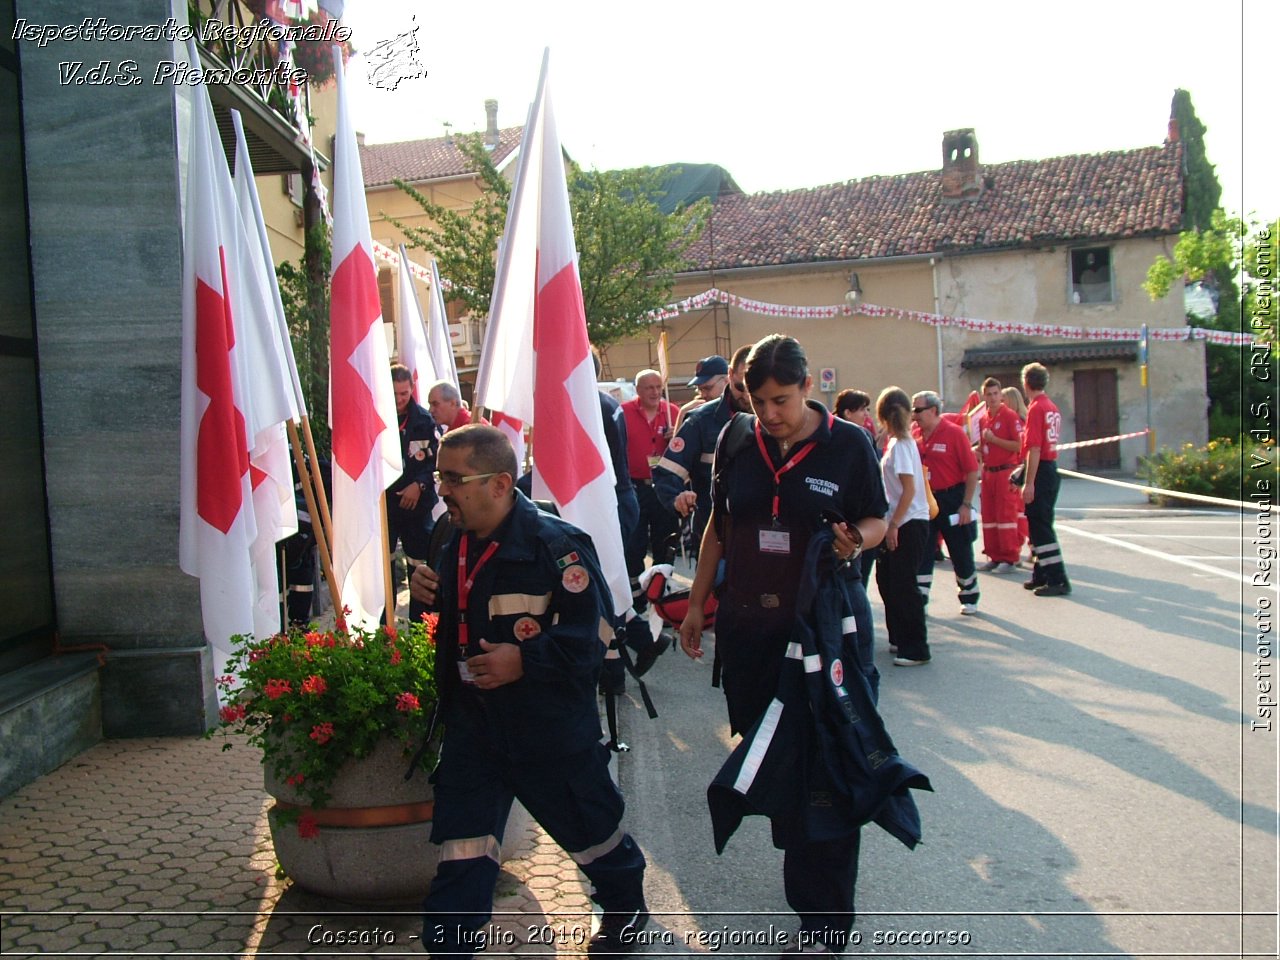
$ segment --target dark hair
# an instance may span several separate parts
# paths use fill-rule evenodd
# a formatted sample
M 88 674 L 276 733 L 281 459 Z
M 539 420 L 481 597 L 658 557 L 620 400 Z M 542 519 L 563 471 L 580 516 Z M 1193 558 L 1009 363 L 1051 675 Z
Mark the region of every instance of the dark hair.
M 750 343 L 740 347 L 734 352 L 730 360 L 729 364 L 731 371 L 744 365 L 753 347 Z
M 912 409 L 912 400 L 901 387 L 889 386 L 882 391 L 877 400 L 876 407 L 876 416 L 889 430 L 896 437 L 901 437 L 910 433 L 910 420 Z
M 807 359 L 803 349 L 795 339 L 781 334 L 772 334 L 757 342 L 752 348 L 746 362 L 745 378 L 749 392 L 756 392 L 769 378 L 783 386 L 802 385 L 808 376 Z
M 834 411 L 837 416 L 842 416 L 845 411 L 857 412 L 871 405 L 871 398 L 864 392 L 851 389 L 846 389 L 839 392 L 836 397 Z
M 412 373 L 407 366 L 399 363 L 392 363 L 390 369 L 392 380 L 397 382 L 412 381 Z
M 981 388 L 984 392 L 991 387 L 994 387 L 998 389 L 1003 389 L 1001 382 L 996 377 L 988 377 L 981 383 Z
M 1023 367 L 1021 373 L 1023 381 L 1027 387 L 1041 392 L 1046 388 L 1049 381 L 1049 373 L 1046 367 L 1037 362 L 1032 362 Z
M 448 431 L 440 440 L 439 449 L 459 449 L 465 453 L 470 464 L 480 473 L 508 473 L 514 481 L 519 476 L 518 466 L 513 448 L 506 435 L 499 429 L 485 424 L 473 423 Z

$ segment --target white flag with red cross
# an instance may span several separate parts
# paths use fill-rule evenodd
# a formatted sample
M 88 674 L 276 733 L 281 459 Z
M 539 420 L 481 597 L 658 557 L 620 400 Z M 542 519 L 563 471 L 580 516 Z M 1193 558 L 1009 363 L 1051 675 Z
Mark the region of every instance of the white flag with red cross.
M 230 188 L 230 176 L 217 134 L 207 87 L 193 87 L 184 217 L 183 260 L 183 326 L 180 446 L 180 509 L 179 560 L 182 571 L 199 579 L 204 632 L 213 649 L 217 674 L 224 674 L 232 635 L 253 633 L 254 582 L 249 548 L 256 534 L 251 497 L 246 378 L 243 348 L 238 340 L 233 312 L 236 301 L 228 265 L 236 261 L 235 230 L 219 188 Z
M 252 418 L 248 428 L 253 441 L 250 450 L 254 516 L 258 531 L 251 551 L 256 586 L 255 607 L 255 635 L 262 640 L 281 629 L 281 605 L 276 543 L 298 532 L 298 524 L 291 453 L 284 423 L 301 420 L 305 407 L 273 263 L 245 134 L 239 111 L 231 110 L 236 137 L 234 188 L 240 251 L 235 315 L 239 336 L 247 347 Z
M 398 361 L 408 368 L 412 376 L 413 399 L 425 408 L 427 401 L 427 394 L 432 384 L 442 376 L 430 350 L 425 322 L 415 287 L 406 248 L 402 243 L 399 247 L 400 266 L 398 287 L 400 307 L 397 320 Z
M 388 563 L 388 549 L 382 532 L 381 495 L 403 472 L 395 404 L 359 155 L 347 97 L 341 50 L 334 46 L 338 104 L 334 162 L 330 356 L 330 419 L 333 455 L 332 565 L 349 625 L 375 629 L 385 601 L 384 569 Z
M 456 388 L 460 385 L 450 333 L 446 308 L 437 262 L 432 258 L 430 265 L 430 294 L 427 323 L 428 348 L 437 371 L 437 379 L 447 380 Z
M 477 402 L 533 425 L 533 496 L 553 500 L 564 519 L 587 532 L 594 541 L 617 616 L 632 605 L 614 491 L 615 478 L 603 428 L 580 283 L 562 151 L 550 101 L 547 51 L 544 55 L 536 96 L 527 122 L 501 250 L 482 365 L 488 376 L 477 384 Z

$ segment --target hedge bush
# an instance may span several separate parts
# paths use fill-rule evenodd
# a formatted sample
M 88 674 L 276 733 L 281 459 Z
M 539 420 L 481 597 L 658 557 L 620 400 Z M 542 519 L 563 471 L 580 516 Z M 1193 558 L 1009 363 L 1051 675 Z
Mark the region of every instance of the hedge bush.
M 1247 441 L 1242 444 L 1221 436 L 1201 447 L 1188 443 L 1176 450 L 1164 450 L 1139 461 L 1138 476 L 1153 486 L 1162 489 L 1240 501 L 1248 499 L 1249 494 L 1258 490 L 1257 481 L 1263 474 L 1271 481 L 1270 491 L 1274 496 L 1276 485 L 1276 450 L 1274 442 L 1263 444 Z M 1195 503 L 1153 494 L 1150 499 L 1161 505 Z

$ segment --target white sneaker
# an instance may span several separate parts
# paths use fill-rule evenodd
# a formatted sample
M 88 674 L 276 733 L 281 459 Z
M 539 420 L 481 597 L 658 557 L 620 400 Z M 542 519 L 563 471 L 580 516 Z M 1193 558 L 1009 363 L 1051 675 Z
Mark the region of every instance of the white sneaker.
M 914 667 L 926 665 L 930 662 L 930 658 L 920 659 L 919 660 L 902 657 L 895 657 L 893 661 L 893 666 L 904 667 Z
M 962 615 L 976 615 L 978 612 L 978 608 L 976 604 L 962 604 L 960 609 Z
M 1014 564 L 1006 562 L 1001 562 L 994 567 L 992 572 L 998 575 L 1006 575 L 1014 572 L 1018 567 Z

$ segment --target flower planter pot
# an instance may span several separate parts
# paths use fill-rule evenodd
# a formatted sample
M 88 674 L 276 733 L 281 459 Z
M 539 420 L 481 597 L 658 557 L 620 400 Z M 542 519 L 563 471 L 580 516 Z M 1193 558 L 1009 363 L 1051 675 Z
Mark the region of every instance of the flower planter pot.
M 433 803 L 427 772 L 417 768 L 409 781 L 403 778 L 410 758 L 396 739 L 383 740 L 368 757 L 349 760 L 340 769 L 330 786 L 331 798 L 327 807 L 312 810 L 305 799 L 264 765 L 265 788 L 277 802 L 268 814 L 273 843 L 282 870 L 301 888 L 326 897 L 355 903 L 410 904 L 423 899 L 436 870 L 438 851 L 429 841 Z M 316 836 L 301 837 L 296 820 L 280 823 L 283 809 L 295 810 L 317 824 Z
M 410 759 L 399 742 L 387 737 L 367 757 L 346 761 L 330 785 L 330 801 L 325 808 L 311 809 L 296 789 L 276 777 L 270 767 L 264 764 L 264 787 L 276 801 L 268 815 L 276 856 L 284 873 L 303 889 L 325 897 L 358 904 L 418 905 L 426 894 L 437 867 L 439 851 L 430 841 L 433 795 L 427 772 L 419 767 L 408 782 L 403 778 Z M 503 848 L 504 859 L 514 852 L 530 818 L 517 803 L 508 822 Z M 283 809 L 297 810 L 316 822 L 315 836 L 301 837 L 296 819 L 282 824 L 280 814 Z

